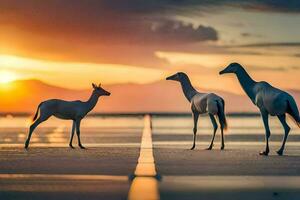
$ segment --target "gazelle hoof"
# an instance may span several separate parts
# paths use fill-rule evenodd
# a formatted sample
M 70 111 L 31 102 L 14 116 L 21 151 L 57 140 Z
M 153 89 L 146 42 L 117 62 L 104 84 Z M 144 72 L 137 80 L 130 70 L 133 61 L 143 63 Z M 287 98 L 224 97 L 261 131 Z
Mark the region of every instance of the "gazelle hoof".
M 283 150 L 278 150 L 277 153 L 280 157 L 281 156 L 283 155 Z
M 76 148 L 72 145 L 69 145 L 70 148 L 74 149 Z
M 78 146 L 82 149 L 86 149 L 84 146 L 80 145 Z
M 268 153 L 270 152 L 262 151 L 264 152 L 260 152 L 259 155 L 268 156 Z
M 195 148 L 195 146 L 194 146 L 189 150 L 194 150 Z
M 223 146 L 221 146 L 220 150 L 224 150 L 225 147 Z
M 28 149 L 29 145 L 29 142 L 27 141 L 26 140 L 24 148 L 27 149 Z
M 204 150 L 212 150 L 212 147 L 209 147 Z

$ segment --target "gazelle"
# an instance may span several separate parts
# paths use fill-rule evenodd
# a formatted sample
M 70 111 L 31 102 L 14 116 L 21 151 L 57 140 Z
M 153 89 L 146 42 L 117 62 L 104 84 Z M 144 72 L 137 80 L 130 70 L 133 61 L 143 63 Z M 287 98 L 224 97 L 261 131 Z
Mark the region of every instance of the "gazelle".
M 71 135 L 69 146 L 73 149 L 72 142 L 75 130 L 76 129 L 78 140 L 78 144 L 80 148 L 84 148 L 81 143 L 80 136 L 80 125 L 81 121 L 96 105 L 100 96 L 109 96 L 111 93 L 103 89 L 100 84 L 97 86 L 93 83 L 92 85 L 93 91 L 88 101 L 84 102 L 78 100 L 76 101 L 66 101 L 58 99 L 51 99 L 40 103 L 38 107 L 35 115 L 33 119 L 33 123 L 30 127 L 28 137 L 25 143 L 25 148 L 28 148 L 30 141 L 31 136 L 36 127 L 40 124 L 48 119 L 52 116 L 62 119 L 67 120 L 72 120 L 73 122 L 72 130 Z
M 236 63 L 232 63 L 223 70 L 218 74 L 234 73 L 237 77 L 243 89 L 248 96 L 251 100 L 259 109 L 261 114 L 265 129 L 266 141 L 266 147 L 264 151 L 260 152 L 260 155 L 265 155 L 266 157 L 269 153 L 269 138 L 271 134 L 268 121 L 269 115 L 277 116 L 283 127 L 285 131 L 282 144 L 280 148 L 277 152 L 278 155 L 282 155 L 285 147 L 285 145 L 290 129 L 286 121 L 286 113 L 288 113 L 294 120 L 300 128 L 300 118 L 299 113 L 296 102 L 292 96 L 286 92 L 283 91 L 272 86 L 268 83 L 264 81 L 257 82 L 252 79 L 246 71 L 240 64 Z
M 180 82 L 182 87 L 183 92 L 188 101 L 191 103 L 191 108 L 193 116 L 194 121 L 194 125 L 193 132 L 194 133 L 192 151 L 195 147 L 197 128 L 198 119 L 200 114 L 208 113 L 209 116 L 214 128 L 214 130 L 210 146 L 206 150 L 211 150 L 213 146 L 214 140 L 218 125 L 214 116 L 218 116 L 221 129 L 221 150 L 225 149 L 223 130 L 227 128 L 226 118 L 224 108 L 225 110 L 225 103 L 223 99 L 217 95 L 213 93 L 201 93 L 195 90 L 186 74 L 182 72 L 179 72 L 175 74 L 166 78 L 166 80 L 172 80 Z

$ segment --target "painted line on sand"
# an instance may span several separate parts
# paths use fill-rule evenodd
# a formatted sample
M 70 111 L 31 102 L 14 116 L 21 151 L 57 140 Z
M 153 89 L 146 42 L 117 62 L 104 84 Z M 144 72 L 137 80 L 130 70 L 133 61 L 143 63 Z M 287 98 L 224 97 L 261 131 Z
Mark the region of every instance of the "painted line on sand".
M 134 174 L 134 178 L 131 185 L 128 196 L 128 200 L 159 200 L 160 198 L 158 186 L 159 184 L 157 178 L 157 174 L 155 166 L 155 163 L 153 155 L 152 133 L 151 126 L 151 118 L 148 114 L 144 118 L 144 126 L 141 144 L 140 150 L 140 154 L 136 168 Z
M 84 181 L 89 180 L 89 181 L 93 180 L 98 181 L 103 180 L 107 180 L 114 181 L 112 180 L 119 181 L 127 181 L 128 177 L 127 176 L 109 175 L 100 175 L 92 174 L 94 175 L 78 174 L 0 174 L 0 179 L 3 180 L 38 180 L 36 181 L 45 180 L 65 180 Z

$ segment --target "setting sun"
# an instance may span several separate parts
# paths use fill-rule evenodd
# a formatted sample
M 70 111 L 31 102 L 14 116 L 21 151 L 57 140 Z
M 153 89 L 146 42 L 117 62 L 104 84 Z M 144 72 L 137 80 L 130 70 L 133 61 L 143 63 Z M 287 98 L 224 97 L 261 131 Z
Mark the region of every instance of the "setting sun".
M 0 71 L 0 83 L 8 83 L 17 79 L 18 78 L 16 74 L 10 71 Z

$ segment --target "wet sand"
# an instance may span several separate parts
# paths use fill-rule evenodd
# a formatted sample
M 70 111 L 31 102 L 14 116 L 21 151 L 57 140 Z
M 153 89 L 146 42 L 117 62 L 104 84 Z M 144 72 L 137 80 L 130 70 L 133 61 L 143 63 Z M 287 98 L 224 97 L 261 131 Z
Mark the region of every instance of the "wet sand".
M 129 127 L 125 125 L 116 124 L 116 126 L 104 127 L 96 127 L 98 123 L 84 126 L 81 131 L 82 144 L 88 149 L 80 149 L 77 145 L 77 139 L 75 136 L 73 143 L 74 149 L 68 148 L 70 128 L 66 122 L 62 121 L 62 123 L 56 122 L 50 126 L 46 125 L 38 128 L 33 135 L 29 149 L 25 150 L 23 147 L 25 138 L 27 135 L 27 128 L 22 126 L 0 127 L 0 199 L 31 199 L 29 200 L 39 199 L 127 199 L 128 194 L 131 184 L 129 177 L 134 172 L 139 154 L 142 126 L 134 124 Z
M 22 149 L 27 130 L 26 127 L 0 127 L 0 199 L 127 199 L 132 183 L 131 179 L 137 167 L 143 130 L 143 119 L 140 123 L 129 124 L 119 128 L 118 124 L 103 128 L 87 125 L 82 128 L 82 143 L 88 148 L 85 150 L 79 149 L 74 141 L 75 150 L 68 148 L 68 143 L 70 128 L 64 124 L 55 124 L 48 127 L 41 127 L 32 138 L 32 144 L 29 150 Z M 154 162 L 158 180 L 159 195 L 161 199 L 263 199 L 299 199 L 300 193 L 300 148 L 299 131 L 292 132 L 293 136 L 287 143 L 285 156 L 276 156 L 275 151 L 280 147 L 281 135 L 280 129 L 274 131 L 271 146 L 271 153 L 269 157 L 258 156 L 258 152 L 264 148 L 263 135 L 261 127 L 255 129 L 256 133 L 246 134 L 247 130 L 238 128 L 227 134 L 225 151 L 219 151 L 220 143 L 218 134 L 213 151 L 202 150 L 210 143 L 210 128 L 202 128 L 199 134 L 197 146 L 194 151 L 188 150 L 191 146 L 192 137 L 190 125 L 179 128 L 170 128 L 178 124 L 168 124 L 164 127 L 154 121 L 152 133 Z
M 270 145 L 271 151 L 268 157 L 258 155 L 260 151 L 264 149 L 264 130 L 259 123 L 255 122 L 248 128 L 238 126 L 234 127 L 225 134 L 225 150 L 220 151 L 220 133 L 217 132 L 213 150 L 203 150 L 209 146 L 212 133 L 211 127 L 200 128 L 197 137 L 197 145 L 194 151 L 188 150 L 192 145 L 192 126 L 181 127 L 174 123 L 173 128 L 167 127 L 160 121 L 154 124 L 153 136 L 154 142 L 154 154 L 157 170 L 162 176 L 160 183 L 160 195 L 161 199 L 183 200 L 201 199 L 220 200 L 228 199 L 233 200 L 237 200 L 241 199 L 245 200 L 273 200 L 277 199 L 288 200 L 294 200 L 299 199 L 300 193 L 300 156 L 299 129 L 294 129 L 287 143 L 284 156 L 277 156 L 276 151 L 281 146 L 282 132 L 281 127 L 277 125 L 272 127 L 273 132 Z

